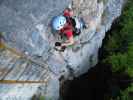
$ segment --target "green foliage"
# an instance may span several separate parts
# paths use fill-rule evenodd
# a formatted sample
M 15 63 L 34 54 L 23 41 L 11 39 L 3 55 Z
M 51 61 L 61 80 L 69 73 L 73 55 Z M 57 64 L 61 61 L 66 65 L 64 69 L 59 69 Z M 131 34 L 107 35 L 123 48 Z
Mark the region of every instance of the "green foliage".
M 112 54 L 114 52 L 118 51 L 121 45 L 121 42 L 117 40 L 120 40 L 117 35 L 117 34 L 112 35 L 114 36 L 109 35 L 108 38 L 108 40 L 105 46 L 104 47 L 104 48 L 106 51 L 107 52 L 110 54 Z
M 128 67 L 129 67 L 133 68 L 133 51 L 130 51 L 130 49 L 127 53 L 128 59 L 127 57 L 128 63 Z M 129 48 L 132 49 L 133 49 L 133 45 L 132 47 Z
M 128 72 L 130 76 L 133 76 L 133 45 L 131 45 L 128 47 L 128 51 L 125 53 L 113 53 L 112 51 L 112 54 L 106 58 L 106 61 L 110 64 L 112 65 L 112 70 L 113 72 L 122 71 L 124 70 Z
M 129 98 L 128 91 L 121 91 L 121 100 L 132 100 Z
M 105 4 L 109 1 L 107 0 L 98 0 L 98 2 L 103 2 Z
M 128 76 L 133 77 L 133 68 L 129 67 L 126 69 L 126 72 L 130 75 Z
M 0 31 L 0 35 L 3 35 L 2 31 L 1 33 Z
M 133 92 L 133 82 L 129 88 L 128 86 L 128 90 L 127 88 L 128 92 Z
M 5 48 L 3 41 L 3 34 L 5 33 L 0 32 L 0 50 L 3 50 L 4 46 Z
M 131 78 L 133 78 L 133 5 L 133 0 L 128 0 L 126 5 L 122 13 L 122 15 L 118 21 L 117 20 L 117 25 L 110 31 L 108 36 L 107 39 L 106 41 L 105 39 L 105 44 L 103 48 L 106 53 L 106 58 L 105 56 L 102 62 L 106 64 L 108 64 L 112 66 L 112 71 L 115 72 L 124 72 L 128 73 Z M 133 97 L 129 94 L 132 93 L 133 93 L 133 84 L 130 86 L 125 90 L 121 90 L 121 95 L 114 99 L 110 99 L 113 100 L 133 100 Z
M 45 96 L 39 95 L 41 96 L 33 95 L 31 99 L 32 100 L 46 100 Z M 49 98 L 49 100 L 50 100 L 50 99 Z
M 45 100 L 45 97 L 44 96 L 40 96 L 39 100 Z
M 3 36 L 7 33 L 4 32 L 0 32 L 0 36 Z
M 122 35 L 123 33 L 124 39 L 125 37 L 128 43 L 133 42 L 133 8 L 132 4 L 133 6 L 133 1 L 132 0 L 128 0 L 127 5 L 124 11 L 123 12 L 121 19 L 120 25 L 123 27 L 120 32 Z
M 107 57 L 106 58 L 105 60 L 104 58 L 104 62 L 108 63 L 112 65 L 112 68 L 114 72 L 125 69 L 125 71 L 126 71 L 131 75 L 129 76 L 133 76 L 133 75 L 130 74 L 133 74 L 133 44 L 133 8 L 132 4 L 133 6 L 133 2 L 132 0 L 128 0 L 127 5 L 124 10 L 121 17 L 120 16 L 119 24 L 117 26 L 118 28 L 115 28 L 113 29 L 108 37 L 108 40 L 107 40 L 105 45 L 104 48 L 106 52 L 109 52 Z M 118 29 L 119 27 L 121 29 Z
M 129 45 L 127 54 L 128 56 L 127 61 L 128 59 L 128 65 L 126 70 L 128 74 L 132 77 L 133 77 L 133 43 L 129 43 L 131 44 Z
M 121 99 L 122 100 L 133 100 L 133 97 L 129 94 L 132 93 L 133 93 L 133 84 L 126 89 L 127 90 L 121 91 L 121 97 L 120 95 Z
M 112 71 L 115 72 L 119 71 L 120 69 L 121 71 L 124 70 L 126 68 L 128 60 L 127 62 L 127 56 L 122 54 L 114 54 L 108 58 L 108 64 L 109 62 L 112 66 Z

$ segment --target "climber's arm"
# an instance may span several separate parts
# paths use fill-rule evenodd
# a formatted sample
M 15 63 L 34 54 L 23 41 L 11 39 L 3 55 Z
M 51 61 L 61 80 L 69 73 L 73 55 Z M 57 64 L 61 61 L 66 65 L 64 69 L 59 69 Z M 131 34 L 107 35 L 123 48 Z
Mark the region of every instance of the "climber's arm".
M 73 33 L 72 30 L 67 30 L 66 33 L 66 35 L 68 39 L 68 40 L 64 42 L 66 43 L 62 43 L 61 47 L 62 46 L 67 46 L 75 44 L 74 43 Z
M 72 35 L 70 38 L 69 36 L 69 38 L 66 42 L 61 44 L 61 46 L 66 46 L 73 45 L 74 44 L 74 40 Z

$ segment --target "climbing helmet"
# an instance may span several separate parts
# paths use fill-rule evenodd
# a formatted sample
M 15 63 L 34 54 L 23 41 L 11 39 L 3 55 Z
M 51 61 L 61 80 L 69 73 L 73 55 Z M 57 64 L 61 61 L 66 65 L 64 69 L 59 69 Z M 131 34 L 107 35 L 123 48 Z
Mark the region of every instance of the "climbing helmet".
M 53 25 L 53 29 L 57 30 L 61 30 L 59 29 L 63 28 L 63 26 L 64 26 L 66 22 L 66 18 L 64 16 L 60 15 L 61 16 L 56 16 L 53 20 L 52 27 Z

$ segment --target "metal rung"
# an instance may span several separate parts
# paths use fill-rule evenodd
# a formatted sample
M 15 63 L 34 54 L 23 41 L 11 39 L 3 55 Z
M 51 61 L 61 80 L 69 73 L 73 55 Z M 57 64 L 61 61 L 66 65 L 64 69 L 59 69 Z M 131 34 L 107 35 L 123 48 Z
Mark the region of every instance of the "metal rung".
M 30 56 L 18 51 L 15 49 L 10 47 L 5 43 L 4 42 L 5 49 L 15 54 L 16 55 L 20 58 L 24 58 L 29 61 L 38 65 L 46 69 L 47 69 L 54 74 L 56 74 L 56 73 L 52 71 L 52 70 L 48 65 L 48 64 L 42 62 L 35 59 Z

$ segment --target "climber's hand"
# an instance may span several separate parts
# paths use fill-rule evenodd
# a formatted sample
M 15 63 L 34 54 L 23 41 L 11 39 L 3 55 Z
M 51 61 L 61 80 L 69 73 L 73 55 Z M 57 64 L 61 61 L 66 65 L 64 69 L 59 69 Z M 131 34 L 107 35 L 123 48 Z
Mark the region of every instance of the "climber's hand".
M 64 52 L 65 48 L 67 47 L 65 46 L 56 46 L 53 48 L 57 51 Z
M 61 46 L 63 45 L 59 42 L 56 42 L 55 45 L 54 49 L 57 51 L 64 52 L 64 51 L 66 47 L 67 46 Z
M 56 46 L 61 46 L 61 43 L 60 42 L 56 42 L 55 45 Z

